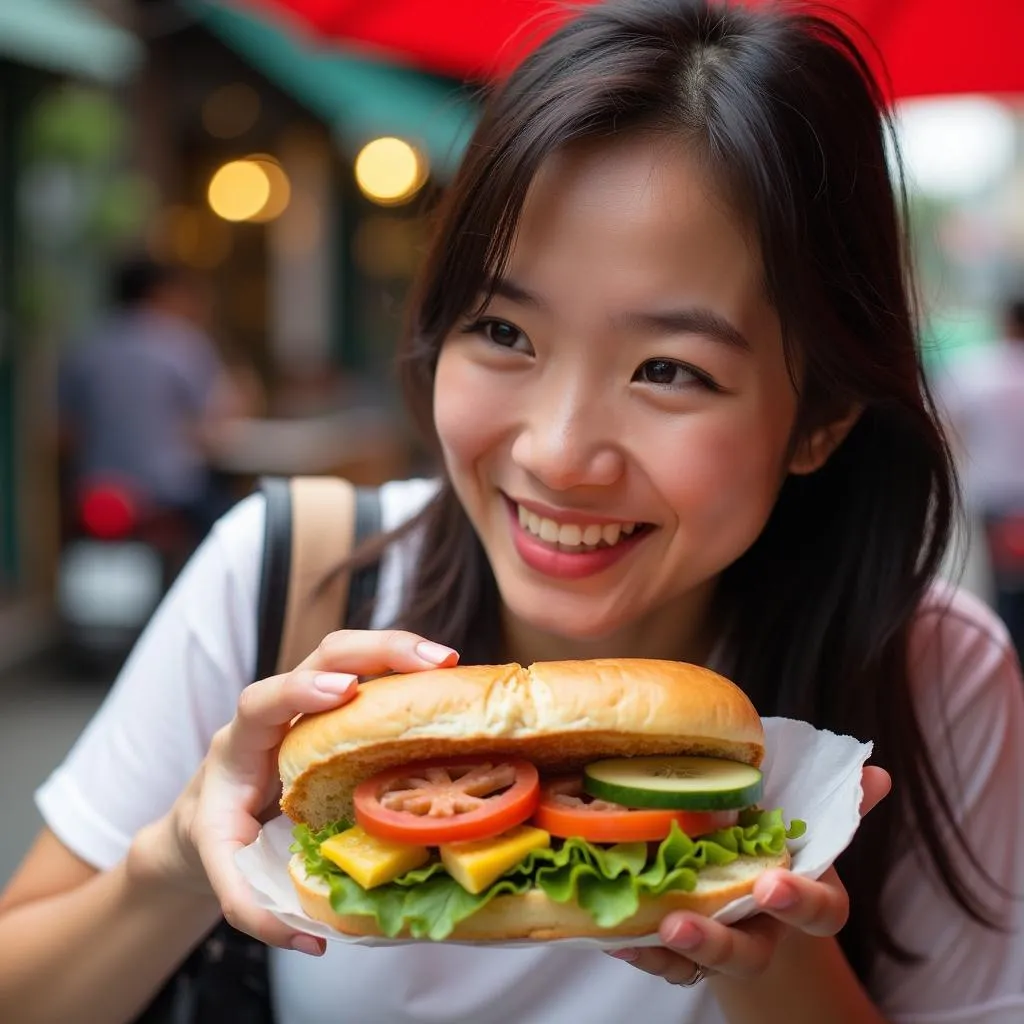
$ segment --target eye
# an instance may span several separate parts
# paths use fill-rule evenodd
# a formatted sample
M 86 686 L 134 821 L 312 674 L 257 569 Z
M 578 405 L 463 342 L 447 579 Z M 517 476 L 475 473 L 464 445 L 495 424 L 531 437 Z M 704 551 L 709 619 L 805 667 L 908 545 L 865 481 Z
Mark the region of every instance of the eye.
M 502 348 L 520 351 L 530 351 L 529 341 L 521 330 L 506 321 L 495 319 L 481 319 L 464 327 L 464 333 L 481 335 L 494 345 Z
M 697 369 L 686 364 L 669 359 L 659 358 L 645 361 L 637 370 L 632 379 L 636 382 L 650 384 L 663 388 L 678 388 L 693 384 L 717 391 L 718 387 L 708 375 Z

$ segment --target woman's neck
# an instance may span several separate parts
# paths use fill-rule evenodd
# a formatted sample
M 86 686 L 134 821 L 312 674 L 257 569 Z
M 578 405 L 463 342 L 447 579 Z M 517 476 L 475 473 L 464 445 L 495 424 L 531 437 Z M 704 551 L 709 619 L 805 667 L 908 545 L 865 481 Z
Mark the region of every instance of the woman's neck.
M 502 611 L 502 639 L 503 655 L 507 660 L 525 664 L 542 661 L 606 658 L 648 658 L 673 660 L 704 664 L 709 658 L 717 640 L 712 607 L 713 583 L 705 590 L 694 592 L 657 610 L 642 620 L 630 623 L 611 634 L 590 638 L 564 637 L 518 619 L 505 607 Z

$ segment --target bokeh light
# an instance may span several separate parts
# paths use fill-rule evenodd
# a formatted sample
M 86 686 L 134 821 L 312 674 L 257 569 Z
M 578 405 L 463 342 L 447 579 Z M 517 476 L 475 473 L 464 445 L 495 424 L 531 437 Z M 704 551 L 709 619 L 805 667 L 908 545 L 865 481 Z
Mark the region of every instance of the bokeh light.
M 382 137 L 369 142 L 358 154 L 355 161 L 355 175 L 358 186 L 365 196 L 380 205 L 395 205 L 408 201 L 420 190 L 427 177 L 427 165 L 421 154 L 406 141 L 393 137 Z
M 290 198 L 290 184 L 284 171 L 272 157 L 256 155 L 226 163 L 215 172 L 209 184 L 207 196 L 210 207 L 219 217 L 232 222 L 250 221 L 264 223 L 276 218 L 287 208 Z
M 269 194 L 262 208 L 248 219 L 255 222 L 265 223 L 276 219 L 288 208 L 291 198 L 291 186 L 287 175 L 276 159 L 266 155 L 255 155 L 248 158 L 250 162 L 255 163 L 264 173 L 269 184 Z

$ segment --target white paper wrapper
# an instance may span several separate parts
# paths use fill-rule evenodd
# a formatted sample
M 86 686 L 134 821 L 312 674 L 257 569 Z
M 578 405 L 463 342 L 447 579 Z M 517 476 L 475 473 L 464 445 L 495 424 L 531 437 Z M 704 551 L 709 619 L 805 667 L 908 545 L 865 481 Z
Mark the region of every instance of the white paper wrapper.
M 807 834 L 790 844 L 793 873 L 813 879 L 820 877 L 847 846 L 858 828 L 861 795 L 861 769 L 871 753 L 871 744 L 815 728 L 803 722 L 780 718 L 765 718 L 766 743 L 764 808 L 782 807 L 786 821 L 796 817 L 807 822 Z M 413 940 L 345 936 L 304 915 L 287 873 L 292 823 L 282 815 L 266 824 L 255 842 L 239 851 L 235 860 L 254 890 L 256 903 L 295 928 L 331 941 L 373 946 L 405 944 Z M 724 907 L 714 917 L 729 924 L 753 915 L 756 909 L 753 898 L 748 895 Z M 589 939 L 549 940 L 542 945 L 600 949 L 622 948 L 622 938 L 612 941 Z M 630 946 L 659 945 L 658 934 L 627 940 Z M 487 943 L 488 947 L 538 945 L 530 940 L 504 943 Z

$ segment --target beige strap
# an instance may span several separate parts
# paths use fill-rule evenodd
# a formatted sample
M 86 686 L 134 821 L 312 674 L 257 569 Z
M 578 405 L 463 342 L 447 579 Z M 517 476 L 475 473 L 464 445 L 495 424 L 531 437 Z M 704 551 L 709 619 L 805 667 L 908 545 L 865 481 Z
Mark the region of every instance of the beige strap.
M 297 477 L 290 480 L 292 512 L 291 557 L 286 606 L 277 666 L 278 673 L 290 671 L 303 661 L 327 634 L 339 628 L 345 617 L 350 573 L 332 571 L 348 557 L 352 549 L 355 523 L 355 489 L 348 481 L 332 477 Z

